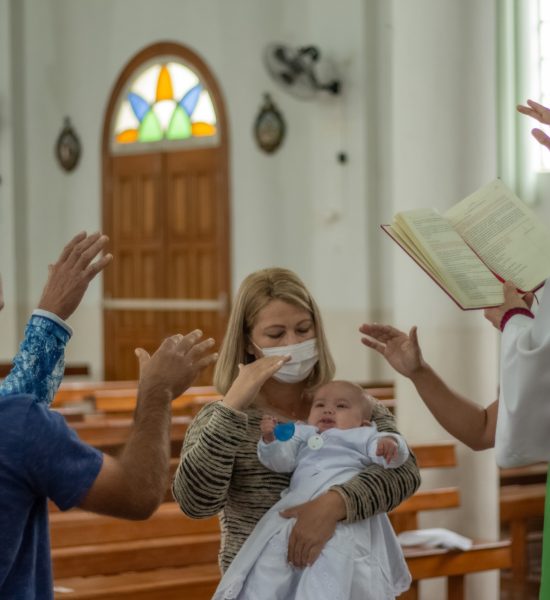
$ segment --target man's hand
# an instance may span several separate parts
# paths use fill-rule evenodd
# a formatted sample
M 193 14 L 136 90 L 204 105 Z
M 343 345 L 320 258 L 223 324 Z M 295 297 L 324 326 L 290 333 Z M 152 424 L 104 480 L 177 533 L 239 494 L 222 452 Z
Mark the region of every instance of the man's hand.
M 330 491 L 306 503 L 282 511 L 280 515 L 285 518 L 297 518 L 289 538 L 288 555 L 288 562 L 298 568 L 304 568 L 313 564 L 320 554 L 328 540 L 332 538 L 338 522 L 346 517 L 346 510 L 344 500 L 338 492 Z
M 517 105 L 517 111 L 531 117 L 543 124 L 550 124 L 550 109 L 532 100 L 527 100 L 527 106 L 521 105 Z M 531 132 L 534 138 L 542 145 L 546 147 L 550 150 L 550 137 L 540 129 L 534 128 Z
M 377 456 L 383 456 L 388 464 L 398 456 L 398 444 L 393 437 L 388 436 L 380 439 L 377 445 Z
M 108 242 L 108 237 L 97 233 L 88 235 L 83 231 L 73 238 L 64 248 L 57 262 L 49 267 L 49 276 L 42 293 L 38 308 L 51 312 L 64 320 L 68 319 L 78 307 L 91 280 L 111 262 L 112 254 L 107 254 L 98 258 L 99 254 L 104 250 Z
M 140 398 L 145 398 L 152 392 L 151 397 L 158 397 L 158 391 L 169 402 L 181 395 L 193 382 L 200 372 L 216 361 L 218 355 L 208 353 L 215 343 L 212 338 L 199 342 L 203 334 L 200 330 L 195 330 L 185 336 L 178 334 L 165 339 L 155 353 L 151 357 L 143 348 L 137 348 L 135 352 L 139 360 L 140 373 L 139 380 L 139 386 Z
M 503 290 L 504 294 L 504 303 L 497 307 L 486 309 L 484 311 L 485 318 L 491 322 L 495 328 L 500 329 L 500 324 L 505 313 L 509 310 L 515 308 L 519 308 L 530 309 L 534 298 L 533 294 L 529 293 L 523 296 L 518 292 L 513 284 L 505 281 Z

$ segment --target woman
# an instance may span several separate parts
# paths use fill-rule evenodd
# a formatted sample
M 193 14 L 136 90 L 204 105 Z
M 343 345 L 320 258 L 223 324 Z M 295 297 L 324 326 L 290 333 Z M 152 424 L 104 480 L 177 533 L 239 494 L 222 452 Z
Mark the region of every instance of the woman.
M 180 463 L 173 484 L 173 493 L 183 511 L 192 518 L 204 518 L 220 513 L 222 536 L 219 566 L 224 572 L 260 518 L 279 498 L 281 491 L 289 485 L 290 474 L 273 473 L 261 465 L 256 455 L 262 415 L 267 412 L 283 421 L 306 420 L 310 406 L 309 391 L 332 380 L 335 366 L 329 352 L 318 307 L 300 279 L 287 269 L 273 268 L 255 272 L 244 280 L 237 294 L 215 372 L 214 383 L 225 399 L 204 407 L 189 428 L 183 445 Z M 335 486 L 316 499 L 284 511 L 282 516 L 297 519 L 289 540 L 288 561 L 298 567 L 312 564 L 334 532 L 338 521 L 354 522 L 391 510 L 416 490 L 420 482 L 417 465 L 411 456 L 404 465 L 394 470 L 385 470 L 372 465 L 344 484 Z M 380 431 L 396 432 L 393 417 L 378 403 L 372 416 Z

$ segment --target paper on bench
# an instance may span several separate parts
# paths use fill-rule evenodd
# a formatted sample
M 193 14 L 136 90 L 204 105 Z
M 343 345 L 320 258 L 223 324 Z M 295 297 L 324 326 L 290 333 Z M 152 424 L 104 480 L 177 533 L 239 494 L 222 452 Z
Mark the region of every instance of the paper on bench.
M 429 547 L 440 547 L 452 549 L 469 550 L 472 546 L 472 540 L 450 530 L 442 528 L 431 528 L 429 529 L 423 529 L 406 531 L 401 533 L 397 536 L 400 544 L 405 547 L 408 546 L 425 545 Z

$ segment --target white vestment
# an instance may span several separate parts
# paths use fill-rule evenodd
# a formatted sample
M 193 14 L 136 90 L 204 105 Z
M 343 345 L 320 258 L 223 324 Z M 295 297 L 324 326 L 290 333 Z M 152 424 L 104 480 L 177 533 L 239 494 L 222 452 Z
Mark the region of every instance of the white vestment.
M 534 319 L 524 315 L 515 315 L 505 324 L 501 344 L 500 386 L 499 403 L 495 444 L 497 464 L 502 467 L 514 467 L 536 462 L 550 460 L 550 284 L 547 280 L 543 297 Z
M 319 557 L 312 566 L 300 569 L 290 566 L 287 561 L 288 539 L 296 519 L 285 519 L 279 515 L 279 511 L 308 501 L 327 491 L 330 487 L 343 483 L 373 463 L 392 468 L 399 467 L 408 457 L 409 451 L 402 437 L 389 433 L 378 433 L 375 425 L 344 430 L 333 428 L 319 434 L 313 426 L 298 424 L 293 438 L 287 442 L 275 441 L 266 445 L 261 439 L 258 445 L 259 459 L 271 470 L 279 472 L 293 472 L 289 487 L 282 494 L 282 498 L 260 520 L 224 575 L 212 600 L 392 600 L 410 587 L 411 578 L 402 551 L 386 514 L 379 514 L 356 523 L 339 523 L 332 538 L 327 542 Z M 384 458 L 376 455 L 377 442 L 384 436 L 394 437 L 399 445 L 398 458 L 387 465 Z

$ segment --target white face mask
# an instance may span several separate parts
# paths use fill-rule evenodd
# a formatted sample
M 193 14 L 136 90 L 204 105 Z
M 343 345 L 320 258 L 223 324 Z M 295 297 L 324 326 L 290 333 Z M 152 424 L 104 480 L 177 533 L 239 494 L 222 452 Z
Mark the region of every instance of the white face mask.
M 264 356 L 291 355 L 290 361 L 283 364 L 281 368 L 272 377 L 280 382 L 289 383 L 295 383 L 303 381 L 309 376 L 318 360 L 317 339 L 313 338 L 297 344 L 286 346 L 281 346 L 265 348 L 261 348 L 254 344 L 262 353 Z

